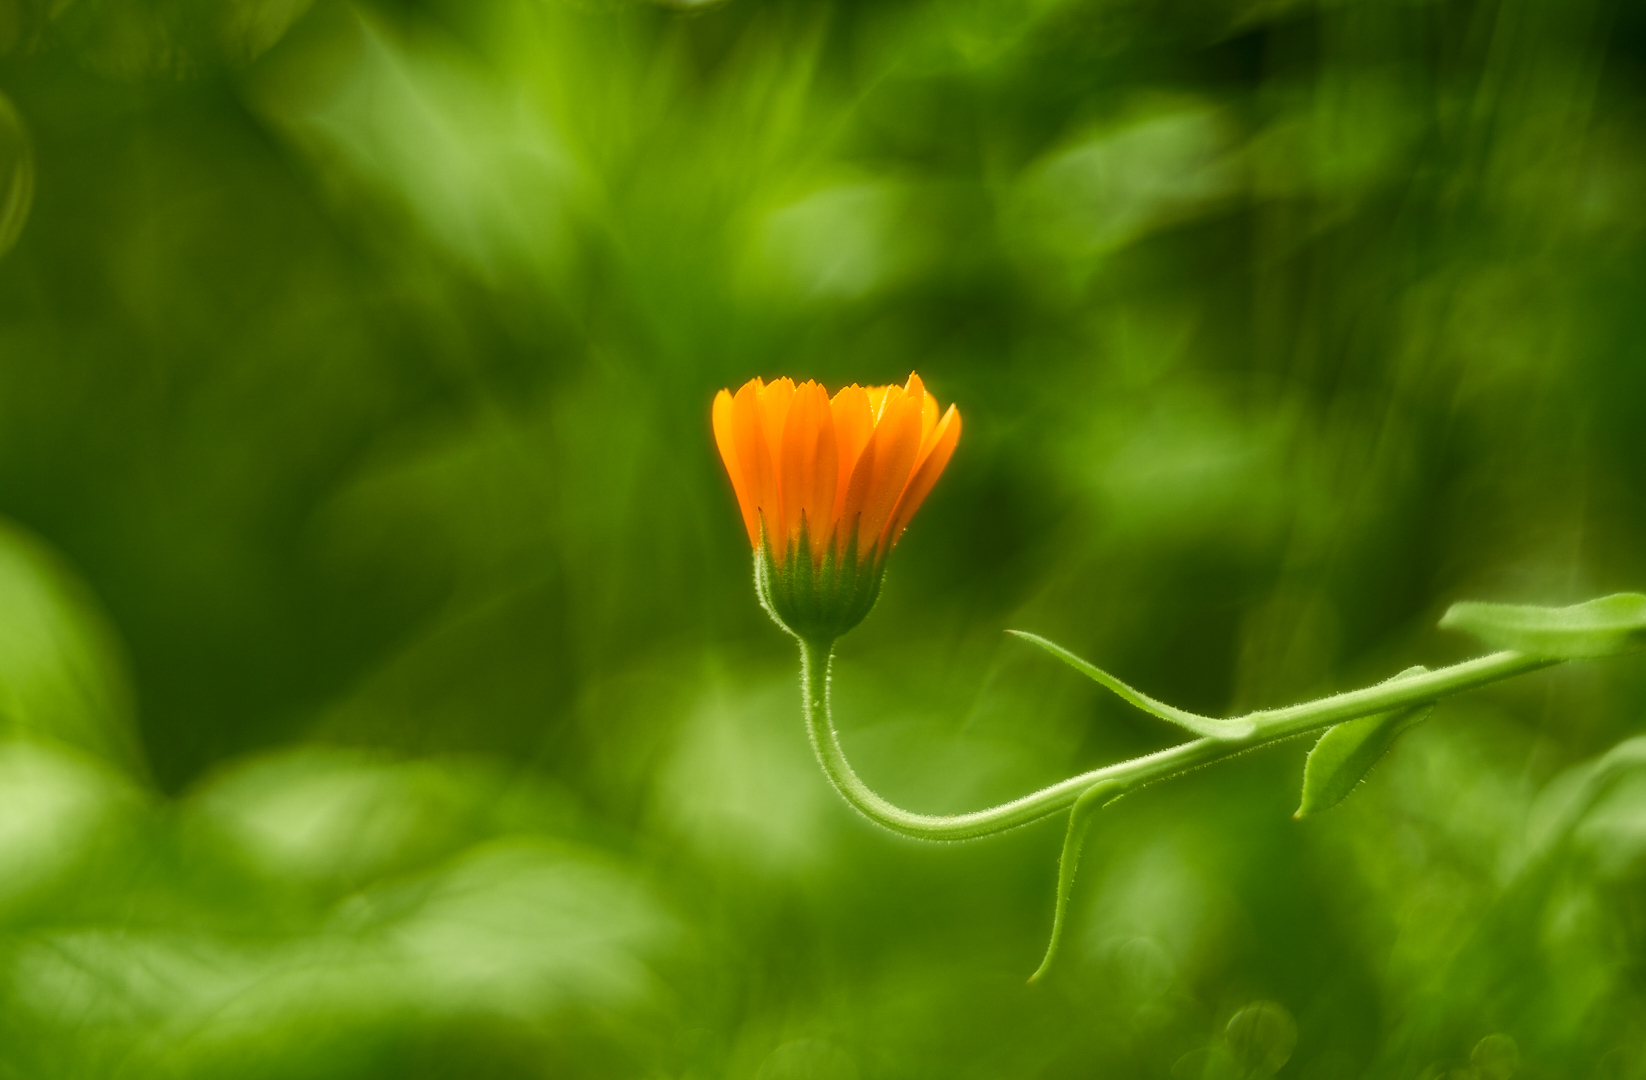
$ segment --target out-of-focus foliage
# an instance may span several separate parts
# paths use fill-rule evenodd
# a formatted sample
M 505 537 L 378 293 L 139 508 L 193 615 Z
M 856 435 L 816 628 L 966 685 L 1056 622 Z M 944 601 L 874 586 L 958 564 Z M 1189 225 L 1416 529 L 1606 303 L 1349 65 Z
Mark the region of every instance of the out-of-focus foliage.
M 745 0 L 668 6 L 625 0 L 0 0 L 0 514 L 0 782 L 0 1075 L 161 1077 L 1186 1078 L 1646 1078 L 1646 670 L 1631 656 L 1564 667 L 1442 705 L 1330 811 L 1292 821 L 1306 744 L 1270 750 L 1126 799 L 1100 814 L 1087 844 L 1058 969 L 1025 987 L 1048 931 L 1060 829 L 1050 822 L 972 846 L 923 846 L 872 830 L 826 789 L 800 727 L 792 648 L 755 607 L 746 542 L 707 431 L 711 393 L 756 374 L 883 382 L 919 374 L 967 417 L 960 451 L 898 550 L 878 610 L 843 643 L 833 685 L 846 747 L 871 783 L 912 810 L 968 810 L 1174 737 L 1000 631 L 1039 631 L 1174 705 L 1225 716 L 1464 657 L 1474 646 L 1432 626 L 1454 599 L 1557 605 L 1646 584 L 1646 19 L 1621 0 L 1131 4 L 1115 0 Z
M 0 254 L 11 247 L 16 240 L 29 211 L 33 188 L 33 159 L 27 132 L 10 101 L 0 95 Z

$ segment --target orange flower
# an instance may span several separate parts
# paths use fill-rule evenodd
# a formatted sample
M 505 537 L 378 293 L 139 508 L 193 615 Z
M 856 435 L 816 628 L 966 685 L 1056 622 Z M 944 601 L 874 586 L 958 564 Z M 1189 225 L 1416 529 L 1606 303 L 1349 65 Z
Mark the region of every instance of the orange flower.
M 787 377 L 768 384 L 754 378 L 734 394 L 722 389 L 714 401 L 713 425 L 718 448 L 732 481 L 752 546 L 768 571 L 761 598 L 785 626 L 797 632 L 797 624 L 838 633 L 861 619 L 876 596 L 886 557 L 941 474 L 957 443 L 962 422 L 954 405 L 943 414 L 916 374 L 903 386 L 847 387 L 830 398 L 822 386 L 810 381 L 797 386 Z

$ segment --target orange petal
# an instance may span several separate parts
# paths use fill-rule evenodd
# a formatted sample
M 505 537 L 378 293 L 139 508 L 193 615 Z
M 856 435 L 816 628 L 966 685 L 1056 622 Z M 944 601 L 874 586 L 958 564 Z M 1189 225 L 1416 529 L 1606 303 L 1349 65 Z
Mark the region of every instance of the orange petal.
M 818 432 L 821 416 L 828 408 L 826 395 L 819 408 L 815 392 L 822 393 L 814 382 L 799 386 L 792 395 L 783 429 L 783 439 L 779 465 L 783 503 L 783 535 L 785 544 L 797 537 L 803 519 L 814 523 L 809 527 L 815 532 L 816 505 L 815 498 Z
M 808 512 L 808 527 L 811 533 L 811 546 L 814 562 L 820 566 L 834 531 L 834 519 L 833 514 L 840 470 L 836 436 L 831 406 L 826 391 L 819 385 L 816 396 L 819 419 L 814 478 L 814 504 Z
M 866 392 L 868 396 L 872 418 L 877 424 L 881 416 L 884 403 L 888 392 L 893 387 L 887 386 L 875 386 L 867 388 Z
M 961 418 L 956 407 L 952 404 L 935 428 L 930 448 L 925 453 L 903 492 L 888 524 L 886 532 L 886 550 L 896 543 L 913 515 L 923 502 L 944 470 L 957 444 L 961 429 Z
M 921 427 L 919 444 L 922 449 L 926 447 L 929 434 L 935 426 L 938 416 L 938 407 L 935 398 L 925 390 L 923 382 L 917 373 L 911 373 L 904 390 L 910 398 L 920 403 L 921 411 Z M 917 453 L 916 462 L 920 460 L 921 455 Z
M 760 401 L 763 384 L 757 377 L 741 387 L 733 399 L 732 422 L 733 439 L 745 485 L 751 494 L 756 516 L 756 546 L 761 524 L 769 536 L 778 528 L 778 482 L 771 454 L 765 438 Z
M 922 404 L 921 435 L 921 458 L 929 448 L 939 419 L 940 409 L 935 397 L 927 393 Z
M 774 545 L 787 545 L 787 499 L 783 488 L 781 462 L 783 443 L 783 431 L 794 392 L 794 384 L 787 376 L 764 385 L 759 396 L 761 422 L 766 443 L 772 458 L 777 497 L 767 511 L 767 521 Z M 783 561 L 780 552 L 777 560 Z
M 826 390 L 816 382 L 808 382 L 797 390 L 795 405 L 791 407 L 791 425 L 805 398 L 809 470 L 805 472 L 802 508 L 813 560 L 820 565 L 832 530 L 832 519 L 839 468 L 832 406 Z M 797 530 L 800 524 L 796 520 L 791 526 Z
M 829 518 L 831 527 L 839 524 L 853 471 L 875 428 L 868 393 L 854 383 L 834 395 L 831 405 L 837 449 L 838 470 L 833 504 Z
M 765 385 L 760 394 L 761 415 L 768 446 L 774 449 L 782 446 L 782 431 L 795 391 L 795 385 L 790 378 L 784 377 Z
M 860 561 L 868 558 L 879 545 L 880 535 L 912 472 L 919 447 L 921 404 L 899 387 L 887 388 L 873 436 L 854 470 L 843 509 L 840 528 L 849 537 L 855 525 L 858 536 L 858 554 Z
M 712 419 L 716 443 L 732 484 L 752 546 L 758 546 L 758 520 L 753 499 L 738 462 L 733 419 L 733 400 L 729 391 L 722 389 L 714 399 Z

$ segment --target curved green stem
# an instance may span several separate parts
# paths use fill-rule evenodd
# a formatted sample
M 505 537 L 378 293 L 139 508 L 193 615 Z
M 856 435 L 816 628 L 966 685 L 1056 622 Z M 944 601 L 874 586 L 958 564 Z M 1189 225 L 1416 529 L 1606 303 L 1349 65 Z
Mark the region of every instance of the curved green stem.
M 994 834 L 1043 818 L 1071 806 L 1096 784 L 1109 784 L 1114 798 L 1143 786 L 1248 750 L 1340 722 L 1437 699 L 1561 662 L 1510 651 L 1499 652 L 1427 673 L 1284 708 L 1255 712 L 1230 723 L 1230 730 L 1247 730 L 1243 737 L 1206 737 L 1075 776 L 995 807 L 959 815 L 926 815 L 904 810 L 878 795 L 857 776 L 841 748 L 829 711 L 829 686 L 833 641 L 801 641 L 803 706 L 813 747 L 825 774 L 847 802 L 869 819 L 892 831 L 925 840 L 956 841 Z

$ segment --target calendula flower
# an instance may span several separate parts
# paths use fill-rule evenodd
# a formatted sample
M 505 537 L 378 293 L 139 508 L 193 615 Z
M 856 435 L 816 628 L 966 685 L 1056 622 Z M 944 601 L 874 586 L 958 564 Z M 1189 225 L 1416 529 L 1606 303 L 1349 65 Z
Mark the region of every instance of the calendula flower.
M 862 620 L 877 598 L 888 554 L 946 466 L 960 435 L 961 419 L 953 404 L 943 414 L 916 374 L 904 386 L 846 387 L 831 397 L 821 385 L 810 380 L 797 386 L 787 377 L 768 384 L 756 377 L 734 394 L 722 389 L 714 400 L 713 425 L 717 445 L 732 482 L 756 558 L 756 586 L 763 604 L 782 626 L 806 640 L 831 641 Z

